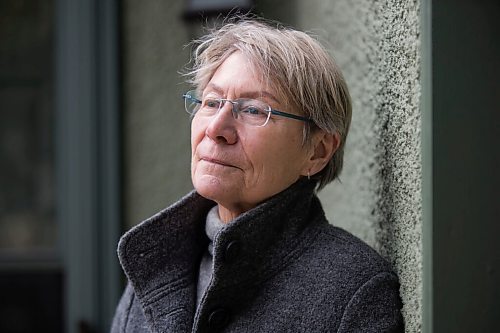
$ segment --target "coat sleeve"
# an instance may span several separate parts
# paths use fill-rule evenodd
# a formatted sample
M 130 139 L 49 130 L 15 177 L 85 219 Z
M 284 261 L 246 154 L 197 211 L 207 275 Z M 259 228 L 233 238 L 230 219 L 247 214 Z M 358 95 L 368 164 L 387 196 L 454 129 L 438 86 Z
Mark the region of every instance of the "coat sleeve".
M 343 314 L 338 333 L 351 332 L 388 332 L 395 333 L 404 332 L 404 325 L 401 310 L 402 305 L 399 294 L 399 285 L 398 280 L 395 274 L 387 272 L 383 272 L 374 276 L 361 286 L 355 293 L 349 302 Z

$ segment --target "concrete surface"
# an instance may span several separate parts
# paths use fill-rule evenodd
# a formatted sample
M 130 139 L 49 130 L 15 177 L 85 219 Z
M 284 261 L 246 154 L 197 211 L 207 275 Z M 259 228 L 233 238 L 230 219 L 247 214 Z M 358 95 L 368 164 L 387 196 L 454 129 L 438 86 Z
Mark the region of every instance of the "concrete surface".
M 164 207 L 177 200 L 181 194 L 189 191 L 192 187 L 190 180 L 190 142 L 189 133 L 190 123 L 189 116 L 184 110 L 181 95 L 187 88 L 182 78 L 178 73 L 189 59 L 189 49 L 184 47 L 192 37 L 189 27 L 185 25 L 180 16 L 184 1 L 150 1 L 146 2 L 126 1 L 123 6 L 123 27 L 124 99 L 123 103 L 124 149 L 124 185 L 125 215 L 127 228 L 139 222 Z
M 372 245 L 383 255 L 391 261 L 400 278 L 406 328 L 407 332 L 421 332 L 422 258 L 422 229 L 420 123 L 419 99 L 420 95 L 419 71 L 420 67 L 419 38 L 419 1 L 402 1 L 340 0 L 336 1 L 319 1 L 297 2 L 298 27 L 318 34 L 328 41 L 349 85 L 353 101 L 353 121 L 349 138 L 347 142 L 344 171 L 341 177 L 342 183 L 335 183 L 325 189 L 321 196 L 331 222 L 352 232 Z

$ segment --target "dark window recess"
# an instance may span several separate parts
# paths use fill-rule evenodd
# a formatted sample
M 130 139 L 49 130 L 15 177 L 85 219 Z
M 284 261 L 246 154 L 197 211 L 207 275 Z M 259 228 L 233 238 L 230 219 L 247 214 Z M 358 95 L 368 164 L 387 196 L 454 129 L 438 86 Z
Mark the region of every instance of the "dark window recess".
M 54 0 L 28 1 L 7 0 L 0 2 L 0 333 L 63 332 L 63 276 L 58 254 L 58 228 L 55 218 L 54 139 L 53 65 L 54 61 Z
M 18 272 L 0 272 L 0 291 L 1 295 L 0 310 L 0 332 L 7 333 L 47 332 L 54 333 L 63 332 L 63 312 L 62 275 L 56 271 L 41 272 L 37 271 L 20 271 Z
M 55 199 L 54 172 L 54 153 L 53 48 L 54 5 L 52 1 L 11 1 L 0 1 L 0 170 L 0 251 L 6 250 L 10 253 L 19 253 L 24 256 L 26 251 L 42 249 L 53 249 L 57 242 L 57 228 L 54 216 Z

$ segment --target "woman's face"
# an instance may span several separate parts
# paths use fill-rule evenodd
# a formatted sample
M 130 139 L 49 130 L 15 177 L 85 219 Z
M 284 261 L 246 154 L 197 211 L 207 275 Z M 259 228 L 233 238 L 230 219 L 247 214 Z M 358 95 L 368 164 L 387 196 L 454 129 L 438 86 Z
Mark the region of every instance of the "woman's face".
M 195 115 L 192 121 L 191 131 L 192 157 L 191 172 L 193 185 L 199 194 L 218 203 L 220 217 L 227 222 L 290 186 L 302 175 L 307 175 L 312 151 L 302 144 L 303 122 L 289 118 L 272 116 L 267 125 L 263 127 L 257 127 L 241 123 L 233 118 L 231 104 L 226 102 L 218 113 L 210 117 Z M 286 110 L 280 102 L 275 100 L 274 93 L 258 79 L 252 66 L 240 52 L 235 52 L 225 60 L 215 73 L 204 91 L 203 96 L 209 94 L 233 100 L 240 98 L 254 98 L 263 100 L 274 109 L 294 113 L 293 110 Z

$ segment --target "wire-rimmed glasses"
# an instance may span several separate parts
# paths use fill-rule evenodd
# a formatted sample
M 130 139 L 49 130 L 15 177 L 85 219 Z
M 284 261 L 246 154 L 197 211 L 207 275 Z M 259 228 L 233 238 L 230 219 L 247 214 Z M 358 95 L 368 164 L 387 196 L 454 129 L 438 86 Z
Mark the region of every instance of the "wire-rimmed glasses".
M 234 100 L 230 100 L 213 95 L 209 95 L 201 99 L 198 98 L 195 91 L 189 91 L 181 96 L 185 99 L 185 109 L 189 114 L 193 116 L 197 114 L 201 116 L 210 117 L 215 115 L 223 107 L 225 103 L 230 103 L 232 106 L 232 114 L 235 119 L 245 124 L 262 127 L 266 125 L 269 121 L 271 114 L 286 117 L 293 119 L 307 122 L 311 122 L 312 119 L 272 109 L 270 105 L 262 101 L 254 99 L 242 98 Z

